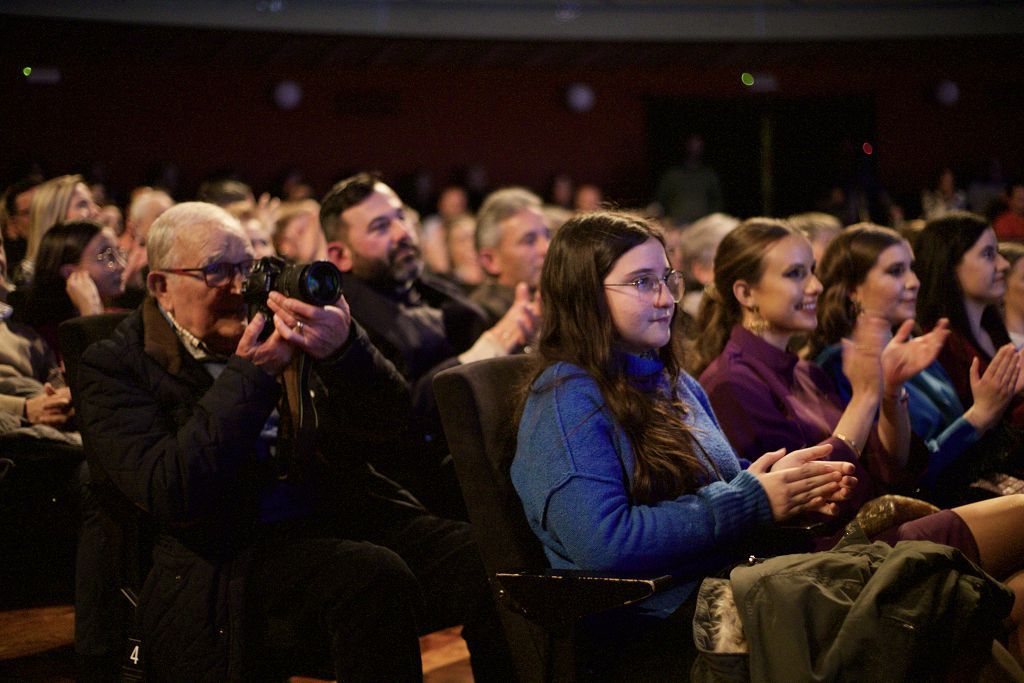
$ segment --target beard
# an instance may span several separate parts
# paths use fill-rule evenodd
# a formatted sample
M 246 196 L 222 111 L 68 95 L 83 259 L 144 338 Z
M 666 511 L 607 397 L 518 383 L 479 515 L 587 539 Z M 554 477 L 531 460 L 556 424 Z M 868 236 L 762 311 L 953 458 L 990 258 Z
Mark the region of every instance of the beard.
M 352 272 L 356 277 L 365 282 L 382 287 L 407 287 L 422 274 L 424 267 L 419 246 L 414 244 L 401 244 L 389 250 L 386 260 L 380 259 L 365 258 L 353 252 L 352 257 Z

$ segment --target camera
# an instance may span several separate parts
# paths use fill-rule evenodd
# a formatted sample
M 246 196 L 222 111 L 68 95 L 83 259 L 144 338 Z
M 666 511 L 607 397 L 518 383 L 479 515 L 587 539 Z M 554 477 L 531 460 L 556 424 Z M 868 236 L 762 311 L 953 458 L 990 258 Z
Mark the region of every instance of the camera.
M 276 291 L 288 297 L 321 307 L 335 303 L 342 292 L 342 276 L 340 271 L 329 261 L 316 261 L 306 264 L 292 264 L 276 257 L 268 256 L 257 260 L 243 283 L 243 297 L 248 309 L 249 321 L 259 312 L 264 313 L 268 323 L 274 318 L 267 302 L 270 292 Z M 273 329 L 273 324 L 266 324 L 259 338 L 264 339 L 270 335 Z

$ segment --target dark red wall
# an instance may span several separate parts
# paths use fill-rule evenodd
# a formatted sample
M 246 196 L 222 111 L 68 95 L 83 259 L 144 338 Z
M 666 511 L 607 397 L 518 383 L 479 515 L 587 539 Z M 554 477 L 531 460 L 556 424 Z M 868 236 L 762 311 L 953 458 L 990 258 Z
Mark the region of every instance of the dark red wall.
M 228 36 L 226 45 L 209 58 L 209 34 L 181 29 L 150 30 L 12 19 L 1 30 L 0 119 L 4 148 L 0 169 L 6 181 L 34 160 L 50 175 L 99 161 L 107 171 L 108 184 L 117 194 L 142 181 L 155 162 L 172 161 L 182 169 L 181 195 L 186 197 L 206 174 L 228 167 L 237 169 L 258 189 L 266 188 L 285 167 L 303 168 L 321 191 L 344 170 L 376 167 L 392 178 L 419 168 L 430 170 L 440 184 L 459 166 L 484 163 L 493 184 L 523 183 L 539 189 L 557 170 L 606 187 L 611 196 L 630 203 L 646 199 L 651 173 L 645 127 L 645 102 L 652 97 L 761 99 L 862 95 L 874 98 L 879 171 L 885 183 L 898 191 L 914 191 L 931 181 L 943 165 L 953 165 L 963 175 L 976 171 L 989 156 L 999 156 L 1010 173 L 1024 168 L 1024 128 L 1021 124 L 1023 80 L 1017 40 L 961 40 L 820 45 L 679 46 L 677 59 L 665 45 L 655 65 L 631 65 L 629 45 L 621 45 L 621 63 L 586 66 L 587 46 L 574 46 L 564 67 L 550 57 L 537 64 L 490 67 L 483 63 L 455 66 L 444 60 L 444 43 L 418 64 L 345 66 L 337 57 L 293 58 L 260 53 L 259 42 Z M 575 80 L 588 82 L 597 94 L 595 109 L 585 114 L 572 113 L 564 106 L 563 89 Z M 305 95 L 298 110 L 282 112 L 270 102 L 272 84 L 285 78 L 301 82 Z M 739 83 L 740 71 L 771 71 L 779 83 L 779 92 L 754 96 Z M 58 66 L 63 78 L 57 85 L 33 85 L 19 74 L 24 65 Z M 934 84 L 945 77 L 960 84 L 961 98 L 953 108 L 936 103 Z M 188 54 L 189 36 L 196 36 L 200 54 Z M 381 49 L 401 52 L 406 43 L 396 40 Z M 172 36 L 167 55 L 156 42 Z

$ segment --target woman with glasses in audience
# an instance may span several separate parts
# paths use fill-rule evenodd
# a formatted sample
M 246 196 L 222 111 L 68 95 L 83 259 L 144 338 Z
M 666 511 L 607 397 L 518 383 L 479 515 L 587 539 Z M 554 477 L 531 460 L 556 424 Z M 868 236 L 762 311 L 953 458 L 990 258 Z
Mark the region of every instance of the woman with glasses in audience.
M 35 328 L 59 355 L 56 327 L 62 322 L 75 316 L 100 314 L 123 290 L 124 257 L 118 248 L 113 233 L 90 222 L 74 222 L 56 225 L 45 233 L 39 245 L 36 260 L 35 277 L 19 313 L 24 321 Z
M 976 371 L 970 381 L 974 400 L 966 412 L 949 377 L 937 361 L 905 382 L 911 430 L 916 437 L 912 442 L 912 460 L 920 460 L 921 475 L 912 482 L 917 494 L 944 505 L 991 497 L 991 491 L 972 485 L 981 475 L 994 471 L 986 464 L 986 452 L 993 448 L 990 439 L 978 440 L 1000 421 L 1012 397 L 1024 387 L 1024 375 L 1021 371 L 1021 357 L 1009 344 L 1001 348 L 983 373 Z M 848 227 L 830 245 L 817 269 L 824 288 L 818 308 L 818 327 L 812 339 L 817 361 L 830 376 L 844 401 L 850 400 L 850 383 L 842 369 L 842 340 L 849 337 L 861 313 L 882 317 L 893 330 L 915 319 L 920 283 L 913 270 L 914 254 L 908 242 L 892 229 L 866 223 Z
M 755 455 L 752 462 L 739 460 L 722 433 L 701 386 L 684 371 L 682 320 L 676 305 L 682 294 L 681 275 L 670 268 L 661 231 L 642 219 L 623 214 L 599 212 L 571 218 L 552 238 L 541 275 L 542 327 L 529 388 L 523 388 L 523 406 L 511 476 L 531 526 L 553 567 L 617 572 L 621 574 L 669 574 L 681 578 L 675 588 L 612 616 L 593 629 L 612 641 L 601 653 L 636 666 L 663 667 L 661 675 L 678 675 L 692 656 L 692 598 L 701 577 L 735 563 L 750 552 L 758 528 L 811 509 L 829 512 L 854 484 L 850 463 L 820 461 L 831 451 L 828 445 L 787 453 L 781 450 Z

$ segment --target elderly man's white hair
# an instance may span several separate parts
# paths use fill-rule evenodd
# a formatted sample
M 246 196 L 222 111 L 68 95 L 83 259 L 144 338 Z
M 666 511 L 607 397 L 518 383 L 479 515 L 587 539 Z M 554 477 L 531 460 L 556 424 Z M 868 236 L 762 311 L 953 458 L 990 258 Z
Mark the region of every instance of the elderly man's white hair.
M 185 202 L 172 207 L 165 212 L 155 221 L 150 229 L 147 241 L 147 255 L 151 270 L 179 267 L 201 267 L 202 263 L 179 264 L 179 257 L 183 249 L 192 248 L 201 254 L 211 252 L 210 245 L 218 230 L 234 233 L 248 245 L 248 239 L 239 222 L 225 210 L 217 206 L 202 202 Z
M 689 271 L 696 262 L 708 268 L 712 265 L 717 247 L 725 236 L 741 223 L 738 218 L 722 213 L 713 213 L 696 221 L 683 231 L 680 243 L 681 260 L 685 270 Z
M 166 200 L 168 203 L 173 204 L 173 200 L 167 192 L 157 189 L 151 189 L 139 193 L 133 199 L 130 204 L 128 212 L 128 218 L 133 222 L 137 222 L 141 220 L 151 205 L 155 202 L 161 200 Z
M 492 192 L 486 199 L 478 212 L 475 239 L 477 249 L 494 248 L 500 243 L 501 237 L 500 223 L 514 215 L 524 208 L 534 208 L 539 212 L 541 208 L 541 201 L 537 195 L 522 187 L 509 187 Z

